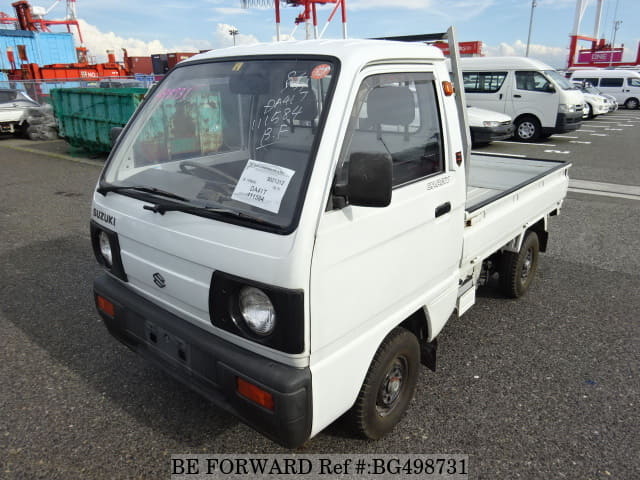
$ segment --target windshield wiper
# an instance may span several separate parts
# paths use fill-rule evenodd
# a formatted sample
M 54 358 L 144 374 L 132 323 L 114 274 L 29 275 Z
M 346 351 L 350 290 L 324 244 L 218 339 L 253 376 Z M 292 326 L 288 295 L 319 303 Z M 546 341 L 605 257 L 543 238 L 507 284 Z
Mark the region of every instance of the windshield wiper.
M 248 220 L 267 225 L 279 226 L 279 225 L 243 212 L 222 208 L 205 206 L 201 207 L 172 204 L 157 203 L 152 205 L 144 205 L 143 208 L 162 215 L 170 211 L 176 211 L 195 214 L 208 213 L 218 214 Z
M 115 192 L 131 190 L 140 192 L 149 193 L 174 199 L 184 201 L 190 201 L 186 198 L 178 195 L 164 190 L 153 187 L 141 186 L 122 186 L 110 185 L 108 186 L 99 186 L 97 189 L 98 193 L 105 195 L 109 192 Z

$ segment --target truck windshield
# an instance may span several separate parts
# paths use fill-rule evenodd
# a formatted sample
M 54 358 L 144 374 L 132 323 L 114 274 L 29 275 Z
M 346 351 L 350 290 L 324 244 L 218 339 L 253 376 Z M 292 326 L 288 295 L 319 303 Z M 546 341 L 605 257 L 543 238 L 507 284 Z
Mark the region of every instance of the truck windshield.
M 229 222 L 254 223 L 256 228 L 264 229 L 267 224 L 280 233 L 287 233 L 295 229 L 311 168 L 323 110 L 328 103 L 328 94 L 336 78 L 335 60 L 279 57 L 275 59 L 224 61 L 194 64 L 176 68 L 156 89 L 136 116 L 112 157 L 101 179 L 101 190 L 148 199 L 154 190 L 174 194 L 169 200 L 166 195 L 157 199 L 159 203 L 172 202 L 173 208 L 164 211 L 179 210 L 175 204 L 184 205 L 182 211 L 214 217 Z M 219 211 L 238 215 L 218 215 Z
M 570 80 L 567 79 L 555 70 L 548 70 L 544 71 L 545 75 L 557 86 L 564 90 L 575 90 L 578 88 L 572 84 Z

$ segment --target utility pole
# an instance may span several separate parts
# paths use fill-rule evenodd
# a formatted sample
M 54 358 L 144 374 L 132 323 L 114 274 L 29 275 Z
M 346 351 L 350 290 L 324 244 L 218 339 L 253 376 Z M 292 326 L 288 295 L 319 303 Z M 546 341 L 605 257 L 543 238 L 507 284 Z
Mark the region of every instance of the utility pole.
M 233 46 L 236 46 L 236 35 L 240 34 L 239 33 L 239 31 L 235 28 L 233 28 L 228 31 L 231 36 L 232 36 L 233 40 Z
M 619 30 L 620 26 L 623 22 L 620 20 L 616 21 L 614 21 L 614 31 L 612 43 L 610 51 L 610 58 L 609 67 L 611 67 L 613 62 L 615 43 L 617 32 Z
M 526 52 L 525 56 L 528 57 L 529 55 L 531 37 L 533 20 L 534 12 L 535 7 L 537 6 L 537 2 L 536 0 L 532 0 L 530 19 L 528 37 L 527 43 Z

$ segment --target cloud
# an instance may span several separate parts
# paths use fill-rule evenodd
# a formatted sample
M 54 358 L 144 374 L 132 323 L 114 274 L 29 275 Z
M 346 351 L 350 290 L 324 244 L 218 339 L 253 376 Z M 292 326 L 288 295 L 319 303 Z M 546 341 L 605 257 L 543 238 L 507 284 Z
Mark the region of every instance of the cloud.
M 568 57 L 568 52 L 566 48 L 562 47 L 553 47 L 537 44 L 530 44 L 529 57 L 539 60 L 556 68 L 566 68 Z M 496 46 L 484 45 L 484 52 L 486 56 L 525 56 L 526 50 L 526 44 L 518 39 L 514 44 L 502 43 Z
M 155 53 L 163 53 L 167 52 L 167 48 L 158 40 L 145 41 L 131 37 L 127 38 L 116 35 L 114 32 L 103 32 L 97 27 L 79 18 L 79 22 L 85 45 L 89 50 L 90 56 L 95 58 L 96 62 L 102 62 L 106 61 L 106 50 L 114 50 L 117 58 L 121 59 L 122 53 L 121 48 L 126 48 L 130 56 L 148 56 Z
M 233 38 L 229 33 L 230 30 L 237 29 L 237 27 L 228 24 L 218 23 L 214 32 L 213 37 L 214 47 L 219 48 L 233 46 Z M 260 41 L 253 35 L 242 34 L 240 31 L 235 37 L 236 45 L 242 45 L 258 43 Z

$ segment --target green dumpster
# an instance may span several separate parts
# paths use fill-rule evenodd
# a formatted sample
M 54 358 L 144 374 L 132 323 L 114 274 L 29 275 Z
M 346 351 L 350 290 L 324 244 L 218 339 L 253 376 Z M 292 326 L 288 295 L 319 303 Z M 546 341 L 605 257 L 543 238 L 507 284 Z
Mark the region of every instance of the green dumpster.
M 112 127 L 124 127 L 127 122 L 143 99 L 147 90 L 146 88 L 116 88 L 112 89 L 98 88 L 64 88 L 51 90 L 51 95 L 54 113 L 58 121 L 59 129 L 59 136 L 66 139 L 71 145 L 82 148 L 92 153 L 109 152 L 111 148 L 111 143 L 109 134 Z

